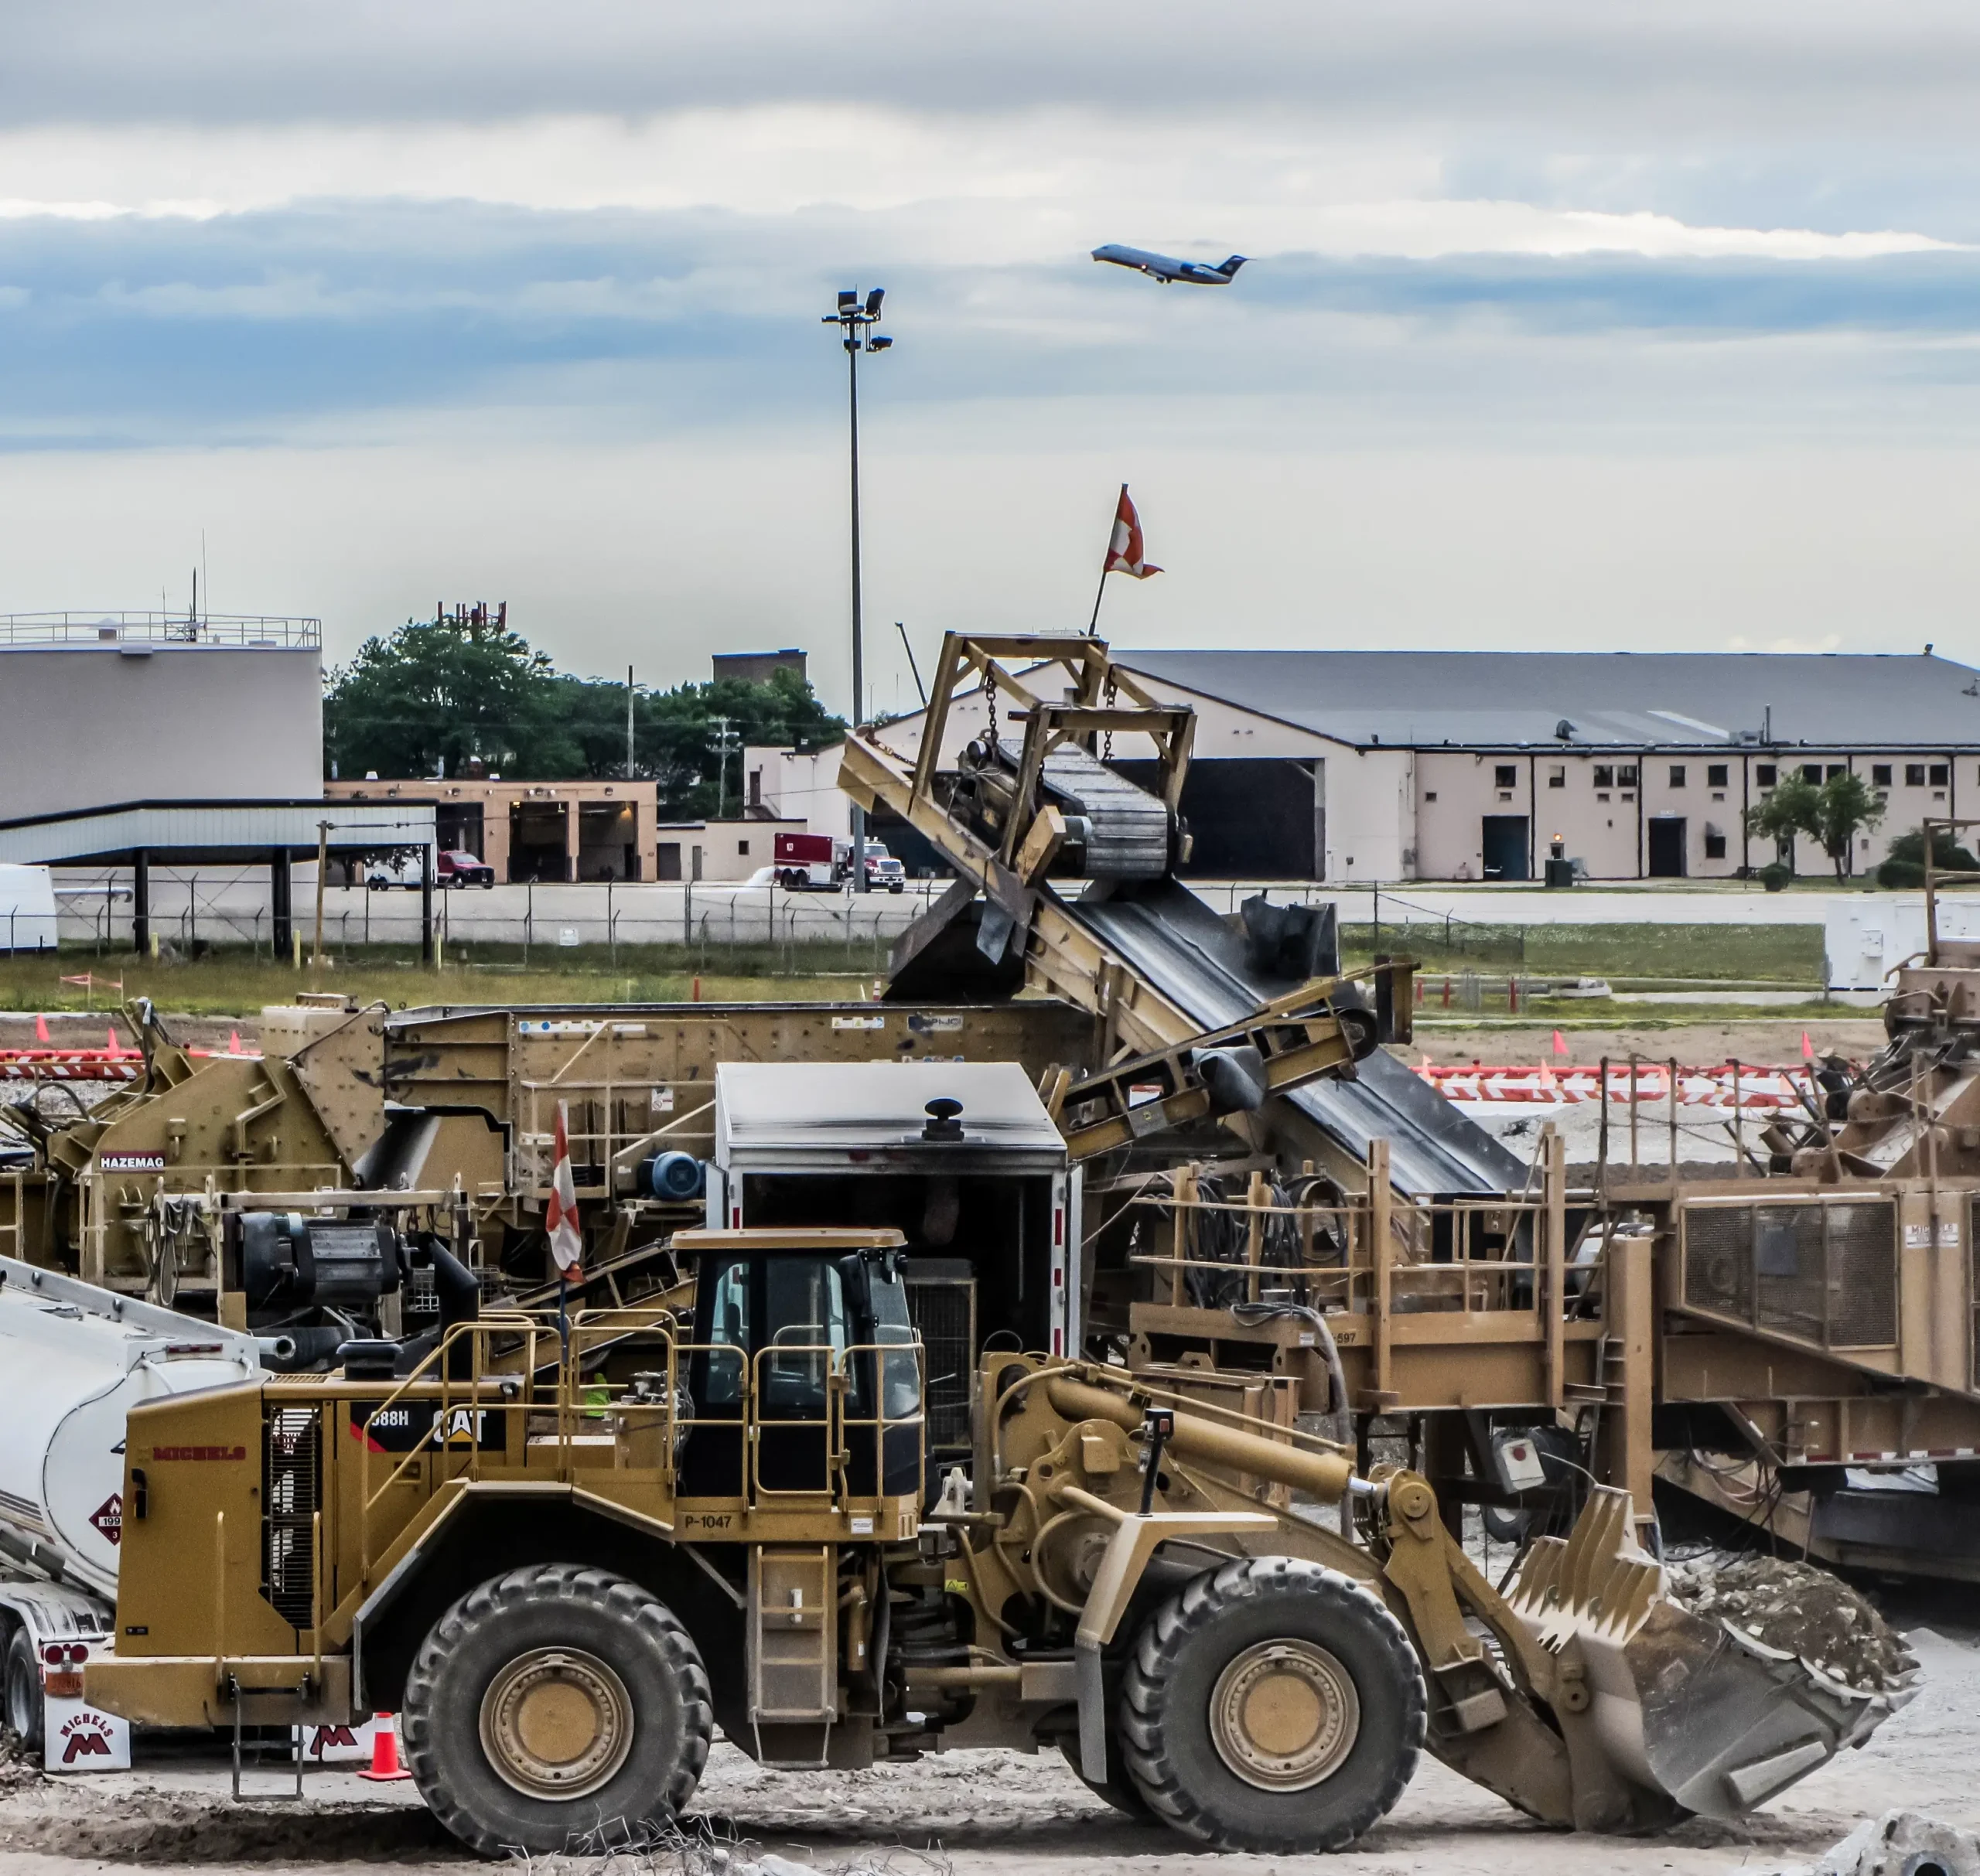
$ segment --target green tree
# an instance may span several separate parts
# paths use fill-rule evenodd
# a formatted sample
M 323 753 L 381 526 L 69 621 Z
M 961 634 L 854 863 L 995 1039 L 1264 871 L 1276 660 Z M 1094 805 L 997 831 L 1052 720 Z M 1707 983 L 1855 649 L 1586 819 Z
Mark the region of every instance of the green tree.
M 1880 824 L 1886 811 L 1884 800 L 1853 773 L 1833 774 L 1819 784 L 1797 773 L 1783 780 L 1765 800 L 1747 810 L 1746 823 L 1749 832 L 1773 839 L 1782 862 L 1792 868 L 1795 836 L 1804 834 L 1814 840 L 1829 858 L 1838 880 L 1845 878 L 1855 837 Z
M 1890 843 L 1884 860 L 1877 870 L 1877 883 L 1886 888 L 1917 889 L 1924 882 L 1924 833 L 1922 827 L 1896 836 Z M 1937 871 L 1980 872 L 1980 859 L 1943 831 L 1934 837 L 1933 861 Z
M 562 674 L 519 635 L 489 623 L 444 619 L 410 622 L 387 637 L 370 639 L 326 681 L 326 753 L 346 779 L 371 771 L 396 779 L 433 775 L 442 760 L 452 776 L 472 759 L 517 779 L 623 777 L 626 766 L 626 691 L 623 683 Z M 780 670 L 763 684 L 725 680 L 634 693 L 633 773 L 656 782 L 662 812 L 675 818 L 702 816 L 742 805 L 746 785 L 739 751 L 747 744 L 817 749 L 840 740 L 845 729 L 796 672 Z M 732 756 L 720 758 L 723 721 Z
M 449 775 L 476 758 L 494 770 L 530 774 L 555 773 L 569 758 L 544 694 L 555 681 L 549 658 L 495 622 L 442 619 L 409 622 L 386 638 L 369 638 L 348 664 L 327 674 L 325 706 L 326 752 L 346 778 L 374 770 L 382 777 L 409 778 L 432 775 L 442 760 Z
M 793 670 L 778 670 L 762 684 L 729 680 L 680 685 L 671 690 L 640 694 L 636 741 L 640 773 L 655 779 L 663 811 L 683 817 L 714 814 L 722 803 L 733 813 L 743 803 L 746 784 L 740 752 L 746 745 L 816 749 L 842 740 L 845 725 L 822 706 L 807 681 Z M 725 720 L 729 745 L 736 752 L 723 762 L 717 756 Z

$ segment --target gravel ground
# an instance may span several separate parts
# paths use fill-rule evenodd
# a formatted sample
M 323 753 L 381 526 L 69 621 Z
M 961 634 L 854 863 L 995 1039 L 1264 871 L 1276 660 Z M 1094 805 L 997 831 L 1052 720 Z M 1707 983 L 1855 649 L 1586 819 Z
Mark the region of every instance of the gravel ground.
M 1631 1876 L 1659 1872 L 1771 1871 L 1808 1863 L 1870 1815 L 1905 1806 L 1969 1830 L 1980 1827 L 1980 1783 L 1972 1778 L 1972 1740 L 1980 1728 L 1980 1635 L 1962 1625 L 1952 1636 L 1915 1629 L 1909 1636 L 1926 1676 L 1919 1697 L 1871 1739 L 1736 1827 L 1695 1821 L 1658 1838 L 1589 1840 L 1542 1830 L 1427 1759 L 1397 1809 L 1351 1850 L 1333 1857 L 1265 1858 L 1193 1855 L 1170 1834 L 1121 1818 L 1091 1796 L 1054 1754 L 961 1753 L 852 1775 L 766 1772 L 726 1745 L 717 1746 L 690 1821 L 828 1872 L 879 1868 L 889 1876 L 1200 1876 L 1213 1865 L 1235 1876 L 1579 1876 L 1596 1869 Z M 8 1876 L 67 1876 L 118 1864 L 234 1876 L 292 1867 L 329 1876 L 374 1867 L 464 1873 L 475 1866 L 441 1834 L 408 1786 L 373 1786 L 341 1772 L 312 1772 L 302 1804 L 231 1803 L 220 1762 L 154 1755 L 131 1773 L 0 1782 L 0 1869 Z M 672 1859 L 620 1858 L 610 1876 L 673 1867 Z

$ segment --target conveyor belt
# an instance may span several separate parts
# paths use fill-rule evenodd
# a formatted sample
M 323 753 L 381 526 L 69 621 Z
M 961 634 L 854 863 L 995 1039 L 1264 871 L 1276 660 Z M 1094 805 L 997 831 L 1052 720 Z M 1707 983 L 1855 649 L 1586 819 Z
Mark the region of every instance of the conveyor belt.
M 1357 1079 L 1316 1080 L 1285 1097 L 1357 1159 L 1377 1137 L 1390 1141 L 1391 1183 L 1403 1192 L 1442 1196 L 1502 1192 L 1520 1186 L 1528 1172 L 1524 1163 L 1468 1119 L 1406 1066 L 1380 1049 L 1358 1065 Z M 1255 977 L 1245 967 L 1242 940 L 1184 885 L 1168 880 L 1120 885 L 1060 902 L 1066 913 L 1125 960 L 1149 984 L 1206 1028 L 1239 1020 L 1287 986 Z
M 1084 877 L 1094 880 L 1159 880 L 1167 874 L 1170 858 L 1171 817 L 1162 801 L 1109 769 L 1080 745 L 1069 742 L 1056 747 L 1045 757 L 1040 779 L 1045 795 L 1064 812 L 1084 818 L 1087 824 L 1084 844 Z M 1023 745 L 1005 738 L 996 745 L 1002 767 L 1014 777 L 1022 767 Z

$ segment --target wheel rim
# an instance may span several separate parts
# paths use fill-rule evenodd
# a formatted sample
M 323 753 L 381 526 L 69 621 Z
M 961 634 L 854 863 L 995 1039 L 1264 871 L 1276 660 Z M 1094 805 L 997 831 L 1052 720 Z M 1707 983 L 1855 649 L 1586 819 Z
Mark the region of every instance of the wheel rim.
M 617 1673 L 597 1657 L 569 1647 L 531 1649 L 505 1666 L 491 1680 L 480 1712 L 481 1741 L 489 1762 L 506 1782 L 528 1797 L 572 1800 L 597 1791 L 624 1765 L 633 1740 L 632 1700 Z
M 1336 1771 L 1354 1748 L 1359 1732 L 1359 1702 L 1352 1680 L 1336 1659 L 1322 1646 L 1304 1640 L 1278 1639 L 1255 1645 L 1232 1659 L 1219 1676 L 1210 1700 L 1210 1729 L 1213 1745 L 1224 1763 L 1237 1777 L 1257 1789 L 1274 1792 L 1299 1791 L 1319 1784 Z

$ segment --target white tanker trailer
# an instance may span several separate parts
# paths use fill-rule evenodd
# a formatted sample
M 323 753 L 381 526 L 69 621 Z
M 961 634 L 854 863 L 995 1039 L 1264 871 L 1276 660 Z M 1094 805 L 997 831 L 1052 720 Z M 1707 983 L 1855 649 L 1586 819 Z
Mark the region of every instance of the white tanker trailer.
M 0 1258 L 0 1651 L 6 1721 L 31 1748 L 43 1743 L 80 1702 L 84 1663 L 114 1645 L 114 1606 L 121 1528 L 126 1415 L 146 1400 L 239 1382 L 259 1371 L 261 1346 L 254 1336 L 193 1318 L 10 1259 Z M 75 1765 L 107 1763 L 105 1749 L 86 1732 L 77 1737 L 87 1750 Z M 56 1738 L 50 1762 L 61 1762 Z

